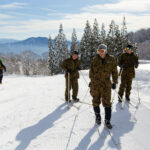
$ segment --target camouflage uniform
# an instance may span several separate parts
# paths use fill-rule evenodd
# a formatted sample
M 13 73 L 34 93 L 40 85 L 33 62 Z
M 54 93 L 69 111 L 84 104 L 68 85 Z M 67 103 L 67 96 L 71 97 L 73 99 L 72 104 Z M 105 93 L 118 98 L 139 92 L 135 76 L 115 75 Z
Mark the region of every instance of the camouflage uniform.
M 120 68 L 121 66 L 122 71 L 121 72 L 121 82 L 118 94 L 119 94 L 120 98 L 121 96 L 121 99 L 124 93 L 124 90 L 126 94 L 126 98 L 129 99 L 131 88 L 132 90 L 132 81 L 135 76 L 135 69 L 133 68 L 137 68 L 139 63 L 138 61 L 138 57 L 132 52 L 131 54 L 125 53 L 122 54 L 119 58 L 118 64 Z
M 78 84 L 79 72 L 78 72 L 80 65 L 80 60 L 78 59 L 74 60 L 71 58 L 73 57 L 69 58 L 63 61 L 61 66 L 64 71 L 66 71 L 65 75 L 66 81 L 66 85 L 65 98 L 67 102 L 68 100 L 68 74 L 69 74 L 70 80 L 69 79 L 70 85 L 69 83 L 70 87 L 69 85 L 69 91 L 70 91 L 72 87 L 73 91 L 73 93 L 72 97 L 74 101 L 77 97 L 78 91 Z M 69 93 L 69 100 L 70 98 L 70 92 Z M 70 72 L 70 73 L 67 72 L 68 69 Z
M 0 85 L 2 82 L 3 74 L 3 70 L 6 71 L 6 69 L 5 64 L 4 66 L 1 60 L 0 61 Z
M 110 80 L 111 75 L 112 75 L 113 83 L 117 83 L 118 78 L 117 65 L 114 57 L 109 55 L 110 54 L 106 54 L 106 55 L 105 59 L 102 59 L 99 55 L 95 56 L 91 63 L 90 72 L 89 76 L 90 76 L 91 81 L 90 92 L 93 98 L 93 107 L 96 107 L 100 105 L 101 101 L 102 101 L 103 106 L 108 108 L 111 107 L 111 90 L 112 84 Z

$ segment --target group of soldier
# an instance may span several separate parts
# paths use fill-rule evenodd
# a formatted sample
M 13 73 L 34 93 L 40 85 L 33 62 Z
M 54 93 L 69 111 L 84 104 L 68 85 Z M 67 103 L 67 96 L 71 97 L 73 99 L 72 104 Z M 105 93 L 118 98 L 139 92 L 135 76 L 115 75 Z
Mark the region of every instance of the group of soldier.
M 92 101 L 93 108 L 95 115 L 96 124 L 100 125 L 101 123 L 100 106 L 101 101 L 103 105 L 105 110 L 105 124 L 110 130 L 112 127 L 110 120 L 111 122 L 111 89 L 116 89 L 116 85 L 118 84 L 118 77 L 120 74 L 121 78 L 121 82 L 120 87 L 118 93 L 118 100 L 121 104 L 122 98 L 125 92 L 126 101 L 130 101 L 130 93 L 131 91 L 133 78 L 135 77 L 135 68 L 137 68 L 139 63 L 138 61 L 138 57 L 134 54 L 132 45 L 127 45 L 124 51 L 119 58 L 117 63 L 115 57 L 108 54 L 107 50 L 107 46 L 104 44 L 100 44 L 98 47 L 97 51 L 97 55 L 93 58 L 90 65 L 89 76 L 90 80 L 91 80 L 89 84 L 90 89 L 90 93 L 93 98 Z M 77 98 L 78 92 L 78 84 L 80 65 L 80 61 L 78 57 L 78 53 L 79 52 L 75 51 L 71 54 L 71 57 L 63 61 L 61 65 L 62 69 L 65 71 L 66 85 L 65 95 L 65 99 L 68 103 L 71 102 L 70 95 L 71 88 L 73 92 L 72 96 L 72 100 L 75 102 L 79 102 L 79 98 Z M 2 84 L 3 72 L 4 71 L 6 71 L 6 68 L 2 62 L 2 60 L 0 60 L 0 84 Z M 120 69 L 119 75 L 117 69 L 117 65 L 121 68 Z M 112 76 L 112 80 L 111 82 L 111 78 Z
M 116 85 L 118 84 L 118 77 L 120 74 L 121 78 L 121 82 L 120 87 L 118 93 L 118 100 L 121 104 L 122 98 L 125 92 L 126 101 L 130 101 L 130 93 L 132 85 L 132 81 L 135 76 L 135 68 L 137 68 L 139 63 L 138 61 L 138 57 L 134 54 L 133 50 L 133 46 L 131 44 L 127 45 L 124 51 L 119 58 L 117 63 L 115 57 L 108 54 L 107 47 L 105 44 L 100 44 L 98 47 L 97 51 L 97 55 L 93 58 L 90 65 L 89 76 L 90 80 L 91 80 L 89 84 L 90 89 L 90 93 L 93 98 L 92 101 L 93 108 L 95 115 L 95 120 L 96 124 L 100 125 L 101 123 L 100 106 L 101 101 L 105 110 L 105 124 L 110 130 L 112 127 L 110 120 L 111 122 L 111 89 L 116 89 Z M 65 72 L 66 84 L 65 99 L 68 103 L 71 102 L 70 97 L 70 90 L 72 89 L 73 93 L 72 95 L 72 99 L 74 102 L 78 102 L 80 98 L 77 98 L 78 92 L 78 84 L 80 65 L 80 61 L 78 57 L 78 53 L 79 52 L 75 51 L 71 54 L 71 57 L 63 61 L 61 66 L 62 68 Z M 117 64 L 120 68 L 120 70 L 119 75 L 117 69 Z M 112 76 L 112 80 L 111 82 L 111 78 Z

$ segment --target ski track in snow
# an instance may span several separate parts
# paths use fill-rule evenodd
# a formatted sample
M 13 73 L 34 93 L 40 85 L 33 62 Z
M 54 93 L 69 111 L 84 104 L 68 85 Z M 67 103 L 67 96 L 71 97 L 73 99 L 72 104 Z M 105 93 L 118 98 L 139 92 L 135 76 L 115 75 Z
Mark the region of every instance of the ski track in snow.
M 112 123 L 114 126 L 110 133 L 106 130 L 103 123 L 100 127 L 95 127 L 95 118 L 92 106 L 85 104 L 78 103 L 73 105 L 80 106 L 79 110 L 72 106 L 70 110 L 66 109 L 67 104 L 60 99 L 64 98 L 65 84 L 64 75 L 58 75 L 51 77 L 40 77 L 10 76 L 4 76 L 3 84 L 0 87 L 0 150 L 149 150 L 150 146 L 149 137 L 150 139 L 150 120 L 149 116 L 150 112 L 150 96 L 149 92 L 150 86 L 150 61 L 145 64 L 141 64 L 136 71 L 141 100 L 138 109 L 127 103 L 125 103 L 123 110 L 118 103 L 117 93 L 112 107 Z M 79 96 L 80 100 L 91 104 L 92 97 L 90 96 L 89 89 L 85 80 L 86 79 L 89 83 L 88 71 L 80 71 L 79 88 Z M 133 88 L 131 96 L 131 103 L 136 106 L 138 103 L 138 98 L 136 80 L 133 80 Z M 104 110 L 101 105 L 101 111 L 102 119 L 104 119 Z M 117 143 L 121 143 L 120 145 L 116 145 Z M 112 90 L 112 95 L 115 93 Z

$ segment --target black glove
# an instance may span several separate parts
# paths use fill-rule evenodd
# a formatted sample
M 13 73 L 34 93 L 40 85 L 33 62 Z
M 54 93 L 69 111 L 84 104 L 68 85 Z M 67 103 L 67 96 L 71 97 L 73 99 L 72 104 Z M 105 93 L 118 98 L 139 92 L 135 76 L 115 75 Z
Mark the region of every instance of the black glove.
M 137 66 L 135 62 L 133 62 L 134 67 L 137 68 Z
M 125 65 L 123 64 L 119 67 L 124 68 L 125 68 Z
M 6 72 L 6 68 L 4 68 L 5 73 Z
M 69 69 L 66 70 L 67 73 L 71 73 L 72 71 Z
M 76 69 L 81 70 L 81 68 L 79 67 Z
M 116 89 L 116 84 L 114 83 L 112 83 L 112 89 Z
M 89 87 L 91 87 L 91 81 L 89 84 Z

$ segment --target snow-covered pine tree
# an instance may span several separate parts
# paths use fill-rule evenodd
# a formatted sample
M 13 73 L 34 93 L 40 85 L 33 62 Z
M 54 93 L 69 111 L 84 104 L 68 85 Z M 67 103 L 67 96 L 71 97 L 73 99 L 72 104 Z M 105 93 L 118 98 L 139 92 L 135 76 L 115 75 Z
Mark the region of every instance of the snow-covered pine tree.
M 90 61 L 93 57 L 94 56 L 95 56 L 97 52 L 98 44 L 99 46 L 101 41 L 100 36 L 100 32 L 97 20 L 95 19 L 94 21 L 92 33 L 91 43 L 90 56 Z
M 68 56 L 68 51 L 67 40 L 65 34 L 63 32 L 63 27 L 61 23 L 60 25 L 59 32 L 57 36 L 55 37 L 54 52 L 54 59 L 55 57 L 54 63 L 54 67 L 55 65 L 54 71 L 56 74 L 61 72 L 61 68 L 60 66 L 63 60 L 67 58 Z
M 123 52 L 128 43 L 128 36 L 126 23 L 126 19 L 127 18 L 123 17 L 122 27 L 121 30 L 122 44 L 122 52 Z
M 73 51 L 78 51 L 79 49 L 79 44 L 77 40 L 76 30 L 74 28 L 73 31 L 71 41 L 70 53 L 71 53 L 72 55 Z
M 106 44 L 106 36 L 105 25 L 106 24 L 102 23 L 100 34 L 100 38 L 101 42 L 102 43 Z
M 92 34 L 91 27 L 88 20 L 87 20 L 83 35 L 81 39 L 80 47 L 81 59 L 81 65 L 83 69 L 89 68 L 91 56 L 90 57 L 91 46 L 91 42 Z
M 48 68 L 50 72 L 50 75 L 53 75 L 54 71 L 54 54 L 52 41 L 51 36 L 49 36 L 48 43 L 49 54 L 48 59 Z
M 112 55 L 114 55 L 115 51 L 115 25 L 116 27 L 114 20 L 112 20 L 110 26 L 109 24 L 109 29 L 106 40 L 107 45 L 108 49 L 108 52 Z
M 122 52 L 122 37 L 120 32 L 119 27 L 117 24 L 115 27 L 115 31 L 114 44 L 114 53 L 113 54 L 116 58 L 117 60 L 118 58 L 118 57 Z

